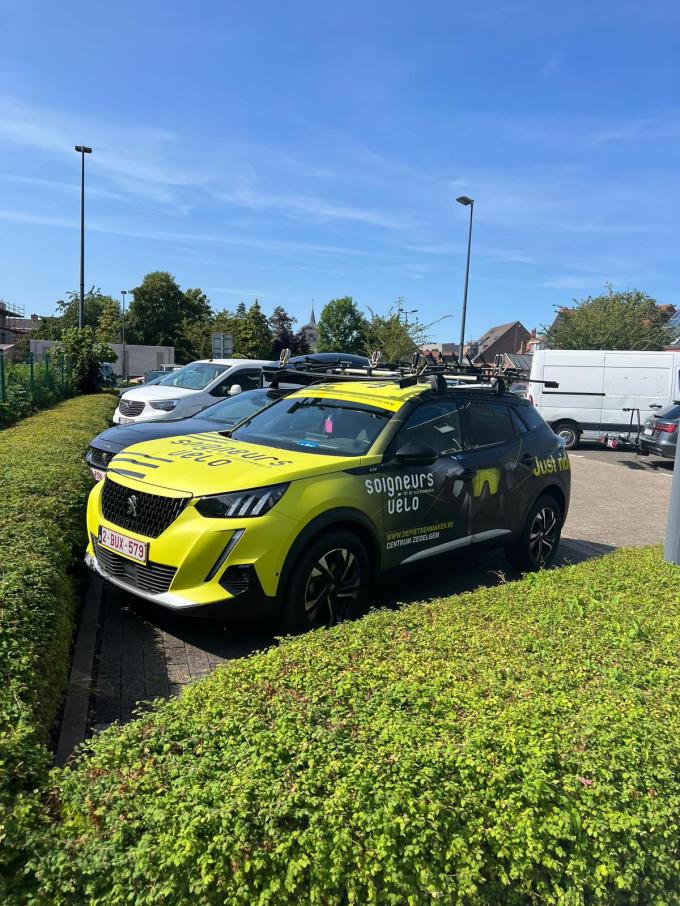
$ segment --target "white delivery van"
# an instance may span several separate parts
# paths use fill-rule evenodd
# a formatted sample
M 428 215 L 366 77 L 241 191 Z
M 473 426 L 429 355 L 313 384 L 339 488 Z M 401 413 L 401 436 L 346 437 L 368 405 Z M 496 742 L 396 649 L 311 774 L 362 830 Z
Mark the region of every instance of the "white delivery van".
M 656 411 L 680 399 L 680 353 L 660 352 L 569 350 L 539 350 L 533 355 L 528 393 L 529 398 L 555 433 L 564 438 L 568 449 L 576 447 L 581 439 L 596 439 L 602 431 L 626 431 L 630 423 L 630 414 L 623 409 L 639 409 L 641 423 Z M 559 388 L 547 388 L 537 381 L 557 381 Z

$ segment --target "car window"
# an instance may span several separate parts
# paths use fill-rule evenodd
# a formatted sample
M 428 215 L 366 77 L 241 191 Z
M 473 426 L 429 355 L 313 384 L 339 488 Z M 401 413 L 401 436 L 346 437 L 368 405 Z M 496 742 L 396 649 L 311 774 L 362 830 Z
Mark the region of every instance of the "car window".
M 441 456 L 453 454 L 463 449 L 463 444 L 459 402 L 451 400 L 443 400 L 439 402 L 430 402 L 424 403 L 411 413 L 397 435 L 393 443 L 394 450 L 407 443 L 415 443 L 433 449 Z
M 466 449 L 475 449 L 514 440 L 515 436 L 515 431 L 511 420 L 510 409 L 507 405 L 482 401 L 468 401 L 465 405 L 466 431 L 465 433 Z
M 241 390 L 248 390 L 260 388 L 261 376 L 261 369 L 238 369 L 233 371 L 209 392 L 214 396 L 227 396 L 233 386 L 237 385 L 241 387 Z
M 254 414 L 272 401 L 265 390 L 245 392 L 226 399 L 196 414 L 195 418 L 212 420 L 224 424 L 233 424 Z
M 517 413 L 526 424 L 530 430 L 545 426 L 546 423 L 536 408 L 532 405 L 518 407 L 512 410 Z
M 509 407 L 510 416 L 517 435 L 521 435 L 527 433 L 529 429 L 521 419 L 513 407 Z
M 675 419 L 680 418 L 680 404 L 672 404 L 654 413 L 655 417 L 663 418 L 668 419 Z
M 241 369 L 231 375 L 232 384 L 239 384 L 244 391 L 259 388 L 261 383 L 261 369 Z
M 332 399 L 307 397 L 288 397 L 258 413 L 233 433 L 233 438 L 251 443 L 318 454 L 359 456 L 365 454 L 392 417 L 392 413 L 376 407 Z
M 180 387 L 188 389 L 201 390 L 226 370 L 228 366 L 208 363 L 192 363 L 176 371 L 169 374 L 160 381 L 159 385 Z

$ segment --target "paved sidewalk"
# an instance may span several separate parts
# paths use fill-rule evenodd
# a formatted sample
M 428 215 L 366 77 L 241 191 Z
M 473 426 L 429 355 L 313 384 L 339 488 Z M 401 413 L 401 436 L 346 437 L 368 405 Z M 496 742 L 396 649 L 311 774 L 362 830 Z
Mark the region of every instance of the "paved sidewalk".
M 261 624 L 228 623 L 176 615 L 127 595 L 110 586 L 101 592 L 98 629 L 90 629 L 89 642 L 80 631 L 74 663 L 73 679 L 65 711 L 73 716 L 59 747 L 61 760 L 85 734 L 103 729 L 114 721 L 124 722 L 153 698 L 164 698 L 177 694 L 183 686 L 205 675 L 227 660 L 242 657 L 275 644 L 275 640 Z M 579 562 L 622 546 L 652 544 L 662 540 L 671 485 L 669 468 L 658 469 L 632 457 L 584 450 L 571 455 L 573 490 L 569 515 L 564 529 L 558 564 Z M 469 550 L 403 569 L 382 580 L 373 602 L 379 606 L 391 606 L 458 593 L 515 577 L 500 550 L 478 555 Z M 84 716 L 82 664 L 88 664 L 88 651 L 78 646 L 90 644 L 93 662 L 89 715 Z

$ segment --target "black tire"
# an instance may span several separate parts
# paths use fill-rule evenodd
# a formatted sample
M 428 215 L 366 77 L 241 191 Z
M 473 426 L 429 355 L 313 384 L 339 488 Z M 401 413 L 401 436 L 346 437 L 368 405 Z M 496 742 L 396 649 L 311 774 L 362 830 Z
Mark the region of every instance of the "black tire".
M 564 422 L 554 425 L 552 429 L 555 434 L 562 437 L 565 441 L 567 450 L 572 450 L 578 447 L 580 440 L 581 433 L 575 424 L 568 422 Z
M 522 571 L 536 571 L 548 567 L 554 562 L 560 542 L 563 514 L 557 501 L 551 495 L 545 494 L 539 497 L 530 510 L 521 533 L 517 541 L 506 547 L 506 557 L 515 568 Z
M 303 552 L 295 563 L 283 594 L 279 620 L 280 629 L 288 633 L 301 633 L 313 628 L 329 627 L 343 621 L 359 616 L 364 611 L 370 580 L 370 567 L 368 554 L 363 544 L 350 532 L 343 530 L 325 532 Z

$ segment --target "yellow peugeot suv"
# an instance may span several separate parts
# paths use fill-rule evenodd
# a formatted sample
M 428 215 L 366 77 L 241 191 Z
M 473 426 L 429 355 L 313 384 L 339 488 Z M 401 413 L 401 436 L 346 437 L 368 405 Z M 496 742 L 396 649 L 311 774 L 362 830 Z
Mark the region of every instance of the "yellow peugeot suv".
M 306 385 L 228 430 L 169 437 L 128 447 L 111 459 L 105 480 L 97 483 L 89 498 L 87 564 L 105 579 L 141 597 L 175 610 L 275 616 L 288 632 L 329 625 L 358 614 L 364 606 L 371 580 L 387 569 L 471 545 L 502 546 L 513 565 L 529 570 L 548 566 L 555 557 L 569 501 L 571 471 L 564 446 L 529 402 L 505 391 L 503 380 L 484 373 L 467 383 L 442 372 L 380 376 L 369 368 L 362 374 L 295 373 L 294 381 Z M 274 377 L 286 381 L 285 368 Z

